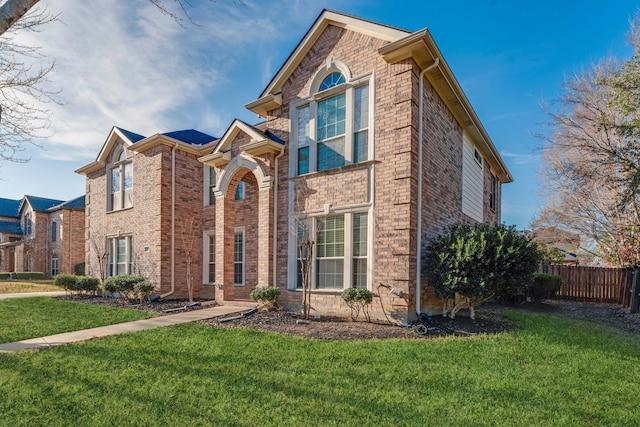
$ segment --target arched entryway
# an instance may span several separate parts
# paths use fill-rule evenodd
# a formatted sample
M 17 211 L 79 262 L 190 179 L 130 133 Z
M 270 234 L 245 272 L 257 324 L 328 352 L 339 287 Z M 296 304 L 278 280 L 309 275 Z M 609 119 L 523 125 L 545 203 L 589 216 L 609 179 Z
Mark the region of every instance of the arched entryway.
M 270 230 L 272 224 L 273 198 L 270 178 L 264 171 L 264 166 L 248 156 L 241 155 L 227 164 L 223 171 L 216 193 L 216 240 L 221 241 L 222 245 L 216 244 L 216 265 L 222 265 L 221 269 L 216 269 L 216 283 L 220 286 L 215 298 L 225 301 L 238 300 L 249 300 L 249 294 L 257 286 L 266 286 L 270 284 L 271 274 L 272 234 Z

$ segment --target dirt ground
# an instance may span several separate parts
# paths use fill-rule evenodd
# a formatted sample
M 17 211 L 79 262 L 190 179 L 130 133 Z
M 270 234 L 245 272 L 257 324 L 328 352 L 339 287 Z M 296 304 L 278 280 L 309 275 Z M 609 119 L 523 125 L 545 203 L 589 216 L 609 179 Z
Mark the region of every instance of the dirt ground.
M 464 310 L 460 311 L 454 320 L 437 315 L 432 317 L 435 325 L 445 329 L 446 333 L 436 329 L 421 330 L 422 334 L 416 333 L 415 329 L 387 323 L 372 323 L 332 317 L 320 317 L 320 319 L 306 321 L 297 313 L 282 311 L 269 312 L 261 311 L 254 314 L 226 321 L 230 316 L 206 320 L 201 323 L 218 328 L 244 327 L 283 334 L 328 340 L 363 339 L 408 339 L 431 338 L 451 334 L 458 336 L 469 336 L 479 334 L 492 334 L 518 327 L 502 313 L 506 310 L 521 310 L 531 312 L 543 313 L 554 316 L 582 320 L 606 326 L 622 332 L 636 334 L 640 333 L 640 314 L 630 314 L 628 308 L 606 304 L 592 304 L 553 300 L 547 300 L 542 303 L 502 304 L 487 302 L 477 308 L 475 321 L 470 319 Z M 158 315 L 166 315 L 168 310 L 184 307 L 187 302 L 173 300 L 156 302 L 149 304 L 134 303 L 110 298 L 66 296 L 61 298 L 92 304 L 138 309 L 152 312 Z M 211 302 L 200 304 L 185 309 L 192 310 L 210 306 Z

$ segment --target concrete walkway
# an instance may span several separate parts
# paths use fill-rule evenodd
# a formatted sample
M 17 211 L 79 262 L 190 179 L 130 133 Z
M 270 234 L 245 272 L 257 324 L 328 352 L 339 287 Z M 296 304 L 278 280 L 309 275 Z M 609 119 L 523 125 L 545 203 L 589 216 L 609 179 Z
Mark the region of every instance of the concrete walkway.
M 24 350 L 45 348 L 88 340 L 101 337 L 126 333 L 192 322 L 246 311 L 256 306 L 255 304 L 240 304 L 236 305 L 226 305 L 218 306 L 152 318 L 106 326 L 37 338 L 29 339 L 11 343 L 0 344 L 0 353 L 9 353 Z

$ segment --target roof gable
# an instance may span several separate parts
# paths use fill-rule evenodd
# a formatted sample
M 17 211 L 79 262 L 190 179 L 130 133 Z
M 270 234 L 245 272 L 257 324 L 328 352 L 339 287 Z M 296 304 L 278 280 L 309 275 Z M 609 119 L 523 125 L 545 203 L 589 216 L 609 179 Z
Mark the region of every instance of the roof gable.
M 25 195 L 20 205 L 19 211 L 22 212 L 24 207 L 28 203 L 34 211 L 38 212 L 42 212 L 46 211 L 51 208 L 65 202 L 61 200 Z
M 114 126 L 110 132 L 97 157 L 96 160 L 76 170 L 75 172 L 83 175 L 87 175 L 105 167 L 107 163 L 108 157 L 119 139 L 123 141 L 127 147 L 145 138 L 144 136 Z
M 300 63 L 327 27 L 332 25 L 352 31 L 368 35 L 390 42 L 395 41 L 407 36 L 410 32 L 348 15 L 325 9 L 321 13 L 302 39 L 261 94 L 259 99 L 246 105 L 247 108 L 255 112 L 258 101 L 269 102 L 278 102 L 277 97 L 283 85 Z

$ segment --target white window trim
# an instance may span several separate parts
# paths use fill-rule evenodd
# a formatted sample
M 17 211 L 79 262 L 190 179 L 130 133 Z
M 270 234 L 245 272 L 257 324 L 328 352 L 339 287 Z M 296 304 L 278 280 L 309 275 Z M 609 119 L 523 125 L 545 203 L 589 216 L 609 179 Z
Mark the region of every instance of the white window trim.
M 234 282 L 234 286 L 245 286 L 246 272 L 246 238 L 245 227 L 236 227 L 234 230 L 234 239 L 233 254 Z M 242 235 L 242 283 L 235 283 L 235 267 L 236 263 L 235 258 L 235 235 L 239 234 L 240 232 Z
M 124 189 L 125 173 L 125 165 L 131 164 L 132 172 L 132 176 L 131 192 L 133 192 L 134 185 L 133 168 L 133 163 L 132 158 L 127 157 L 125 159 L 114 162 L 107 167 L 107 212 L 115 212 L 131 208 L 134 206 L 133 201 L 133 193 L 131 197 L 131 206 L 125 206 L 127 197 L 125 187 Z M 120 189 L 117 193 L 120 200 L 120 208 L 114 208 L 112 200 L 112 177 L 112 172 L 115 168 L 119 169 L 120 175 Z
M 353 207 L 332 210 L 329 216 L 344 215 L 344 254 L 343 287 L 339 289 L 316 289 L 317 250 L 314 246 L 310 275 L 310 285 L 313 292 L 320 293 L 340 293 L 345 289 L 352 287 L 353 275 L 353 214 L 367 213 L 367 276 L 366 289 L 372 290 L 373 270 L 373 208 L 364 206 L 359 208 Z M 290 232 L 289 236 L 288 253 L 288 272 L 287 289 L 293 291 L 302 291 L 297 286 L 297 262 L 298 258 L 297 243 L 297 232 Z M 289 230 L 296 230 L 296 220 L 305 219 L 309 220 L 310 233 L 315 237 L 313 242 L 317 242 L 316 224 L 318 220 L 328 216 L 320 211 L 312 214 L 295 216 L 290 214 Z
M 215 197 L 212 199 L 210 199 L 210 193 L 212 193 L 212 189 L 216 188 L 218 179 L 218 175 L 217 170 L 213 167 L 207 165 L 203 165 L 203 206 L 215 206 Z M 216 173 L 216 182 L 212 187 L 210 184 L 210 169 L 213 169 Z M 209 203 L 212 201 L 213 199 L 213 203 Z
M 107 250 L 107 261 L 105 267 L 106 271 L 105 277 L 117 276 L 119 274 L 110 274 L 110 268 L 113 264 L 112 272 L 117 272 L 117 260 L 114 258 L 117 253 L 117 243 L 118 239 L 123 238 L 125 239 L 125 275 L 129 275 L 134 274 L 134 269 L 135 269 L 133 253 L 134 253 L 133 242 L 133 233 L 127 233 L 125 234 L 110 235 L 105 237 L 106 241 L 105 246 Z M 111 262 L 112 258 L 114 262 Z
M 340 68 L 332 68 L 317 74 L 312 87 L 312 91 L 318 86 L 326 76 L 336 71 L 342 72 L 347 82 L 338 86 L 319 92 L 310 94 L 307 98 L 301 99 L 291 102 L 289 111 L 290 117 L 290 136 L 291 144 L 289 168 L 290 177 L 302 176 L 310 174 L 317 173 L 317 128 L 316 123 L 318 102 L 345 92 L 345 102 L 348 107 L 346 110 L 344 142 L 345 146 L 345 166 L 354 164 L 354 139 L 355 139 L 353 122 L 354 118 L 354 94 L 356 88 L 365 85 L 369 85 L 369 93 L 368 148 L 368 160 L 373 159 L 374 131 L 375 80 L 373 72 L 352 79 Z M 298 108 L 305 106 L 309 105 L 310 111 L 309 134 L 309 173 L 298 176 L 298 138 L 297 134 L 298 126 Z
M 202 278 L 203 276 L 202 283 L 205 285 L 211 285 L 215 284 L 215 277 L 213 282 L 209 281 L 209 245 L 209 238 L 213 236 L 215 240 L 215 230 L 207 230 L 203 232 L 203 253 Z M 215 244 L 216 250 L 219 242 L 215 241 Z M 214 254 L 214 266 L 215 264 L 215 252 Z

